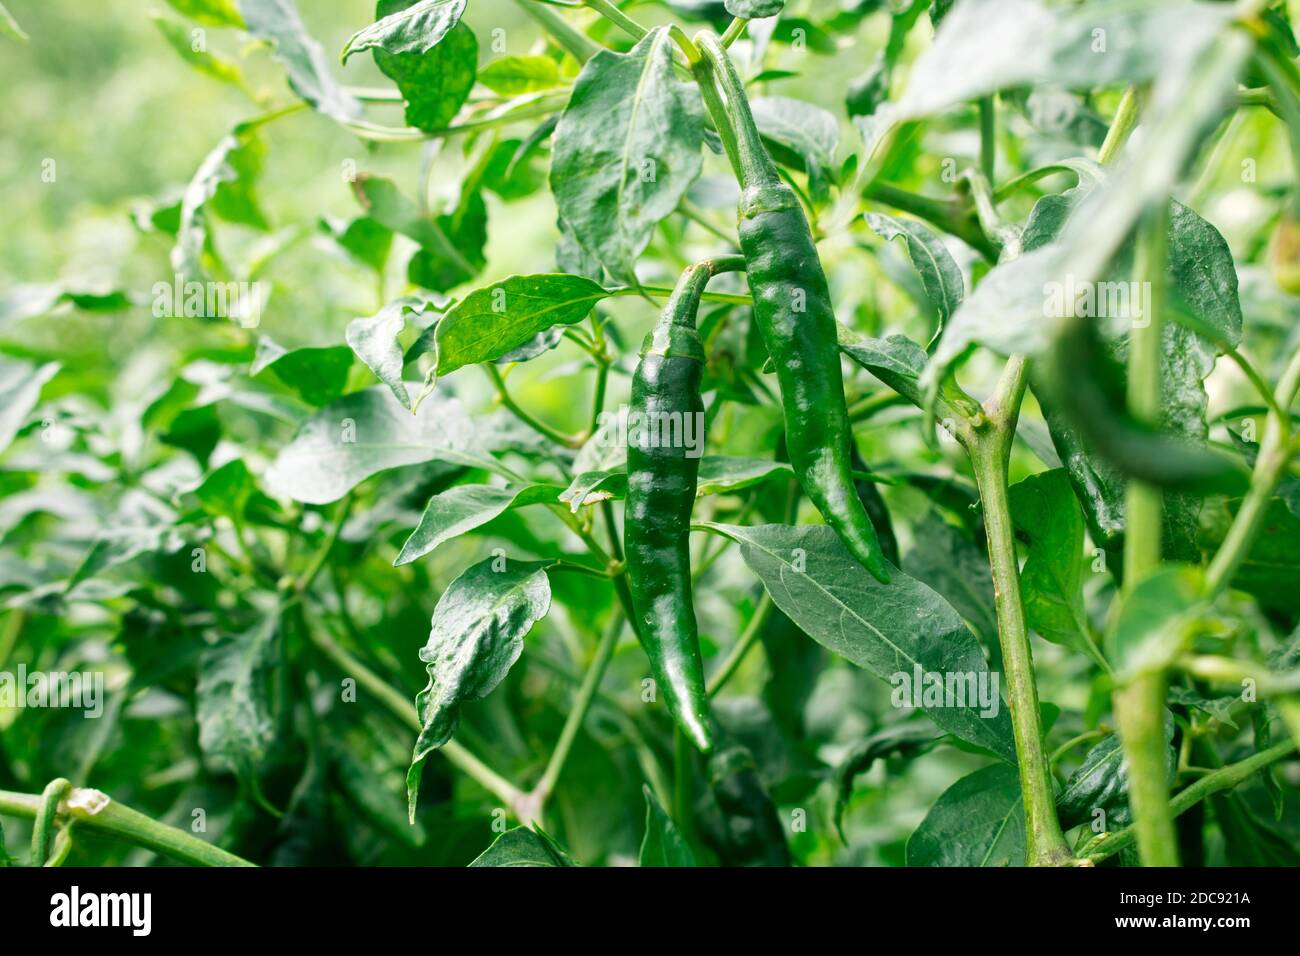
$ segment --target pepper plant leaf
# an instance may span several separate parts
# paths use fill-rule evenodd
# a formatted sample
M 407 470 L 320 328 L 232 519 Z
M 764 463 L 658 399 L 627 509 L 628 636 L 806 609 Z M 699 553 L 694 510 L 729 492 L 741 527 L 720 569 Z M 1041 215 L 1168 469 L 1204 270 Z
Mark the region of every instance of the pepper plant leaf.
M 906 844 L 906 857 L 908 866 L 946 866 L 977 867 L 1025 865 L 1025 822 L 1017 769 L 1000 763 L 980 769 L 958 780 L 941 795 Z

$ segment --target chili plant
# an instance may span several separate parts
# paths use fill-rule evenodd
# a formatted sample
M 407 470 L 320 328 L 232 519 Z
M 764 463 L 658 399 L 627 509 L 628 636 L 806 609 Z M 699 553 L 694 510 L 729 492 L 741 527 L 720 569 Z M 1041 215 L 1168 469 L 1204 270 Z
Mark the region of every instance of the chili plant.
M 17 277 L 0 297 L 0 599 L 0 862 L 138 864 L 162 856 L 193 864 L 756 865 L 1214 865 L 1300 862 L 1300 645 L 1299 298 L 1300 55 L 1286 2 L 797 0 L 381 0 L 299 12 L 291 0 L 172 0 L 148 22 L 61 2 L 0 12 L 8 84 L 40 89 L 13 107 L 31 135 L 13 147 L 13 215 L 1 258 Z M 114 119 L 96 147 L 97 180 L 42 111 Z M 89 51 L 56 74 L 37 65 L 71 35 Z M 104 48 L 118 55 L 115 101 L 101 75 Z

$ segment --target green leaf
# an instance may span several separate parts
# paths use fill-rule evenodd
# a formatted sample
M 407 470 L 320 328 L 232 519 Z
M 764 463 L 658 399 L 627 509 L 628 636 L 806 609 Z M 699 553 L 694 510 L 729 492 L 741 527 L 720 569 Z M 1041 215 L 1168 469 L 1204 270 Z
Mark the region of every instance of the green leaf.
M 403 407 L 411 410 L 414 406 L 403 379 L 403 370 L 407 361 L 398 338 L 405 329 L 408 315 L 422 315 L 431 305 L 428 299 L 416 296 L 406 296 L 389 303 L 373 316 L 353 319 L 345 329 L 345 340 L 352 350 L 392 392 Z
M 834 772 L 836 799 L 834 810 L 834 822 L 843 841 L 843 815 L 852 796 L 855 779 L 870 770 L 877 760 L 893 757 L 911 759 L 930 751 L 942 738 L 933 727 L 923 723 L 907 723 L 892 726 L 876 732 L 852 747 L 837 765 Z
M 704 123 L 698 90 L 675 79 L 672 56 L 673 44 L 665 27 L 652 29 L 627 55 L 602 49 L 585 64 L 555 131 L 550 183 L 560 215 L 581 244 L 618 280 L 636 285 L 634 266 L 658 223 L 672 213 L 700 173 Z
M 0 453 L 4 452 L 13 441 L 39 400 L 42 388 L 60 369 L 59 363 L 53 362 L 37 365 L 0 358 Z
M 443 543 L 480 527 L 508 510 L 546 502 L 556 503 L 563 489 L 553 485 L 538 484 L 521 486 L 458 485 L 431 497 L 416 528 L 407 539 L 394 562 L 394 567 L 408 564 L 430 553 Z
M 1009 490 L 1011 516 L 1022 547 L 1023 565 L 1020 576 L 1024 607 L 1029 627 L 1047 640 L 1070 647 L 1102 663 L 1085 610 L 1082 589 L 1084 562 L 1084 521 L 1065 471 L 1058 469 L 1031 476 L 1011 486 Z
M 459 22 L 438 45 L 424 53 L 390 53 L 380 49 L 375 49 L 374 58 L 381 71 L 395 82 L 406 102 L 405 119 L 409 125 L 428 132 L 437 131 L 449 126 L 466 101 L 475 82 L 478 56 L 477 37 L 467 25 Z
M 479 465 L 482 446 L 476 435 L 476 425 L 457 399 L 434 395 L 414 415 L 402 406 L 385 387 L 379 386 L 343 397 L 318 411 L 305 421 L 292 441 L 281 450 L 265 475 L 266 487 L 273 493 L 311 504 L 334 502 L 366 478 L 386 470 L 437 460 Z
M 952 706 L 923 706 L 923 710 L 942 729 L 1014 763 L 1015 755 L 1009 716 L 996 693 L 986 707 L 966 696 L 966 688 L 983 684 L 987 694 L 995 689 L 979 645 L 956 611 L 935 591 L 900 571 L 893 572 L 890 585 L 882 585 L 852 559 L 830 527 L 773 525 L 742 527 L 711 523 L 707 526 L 737 541 L 746 564 L 759 576 L 778 608 L 821 645 L 901 689 L 915 683 L 915 668 L 923 672 L 921 686 L 913 691 L 920 700 L 928 675 L 963 676 L 962 699 L 953 698 Z
M 513 97 L 527 93 L 550 89 L 561 84 L 558 64 L 550 57 L 538 55 L 525 56 L 503 56 L 489 63 L 479 74 L 478 79 L 483 85 L 502 96 Z
M 1130 779 L 1120 740 L 1116 734 L 1109 734 L 1088 751 L 1081 766 L 1069 778 L 1056 801 L 1063 828 L 1094 822 L 1096 810 L 1104 811 L 1104 829 L 1112 832 L 1123 828 L 1133 822 L 1128 799 Z M 1177 753 L 1172 744 L 1175 726 L 1172 716 L 1166 711 L 1164 726 L 1167 761 L 1168 783 L 1173 784 L 1177 767 Z
M 390 179 L 361 173 L 353 184 L 354 194 L 369 216 L 386 228 L 414 240 L 422 248 L 410 262 L 410 276 L 413 282 L 436 291 L 443 291 L 475 277 L 484 267 L 483 248 L 486 239 L 486 212 L 478 189 L 472 189 L 463 195 L 457 209 L 436 219 L 422 213 L 418 206 L 401 193 Z
M 284 384 L 295 392 L 308 404 L 319 407 L 333 401 L 343 393 L 354 358 L 351 350 L 344 346 L 286 349 L 265 335 L 258 339 L 257 349 L 249 374 L 254 377 L 269 369 Z
M 346 251 L 355 259 L 375 272 L 383 274 L 391 248 L 393 235 L 392 231 L 369 216 L 359 216 L 346 223 L 327 217 L 321 218 L 321 227 Z
M 1118 682 L 1140 674 L 1162 671 L 1172 664 L 1185 649 L 1186 643 L 1202 619 L 1206 606 L 1204 596 L 1204 574 L 1201 568 L 1169 564 L 1159 568 L 1133 586 L 1122 599 L 1117 613 L 1105 639 L 1106 657 L 1111 661 Z
M 183 195 L 176 241 L 171 253 L 171 265 L 184 280 L 201 280 L 207 273 L 202 259 L 210 241 L 208 215 L 210 207 L 227 219 L 265 229 L 266 221 L 261 212 L 253 189 L 253 180 L 260 168 L 260 158 L 264 149 L 257 134 L 258 121 L 238 125 L 205 157 L 187 186 Z
M 468 865 L 474 867 L 567 867 L 576 865 L 568 855 L 552 840 L 539 830 L 519 827 L 502 833 L 486 851 Z
M 30 38 L 22 29 L 10 12 L 5 8 L 3 4 L 0 4 L 0 33 L 8 35 L 22 41 L 26 41 Z
M 836 171 L 835 156 L 839 146 L 839 125 L 834 115 L 814 104 L 789 97 L 755 97 L 751 102 L 752 113 L 761 134 L 778 161 L 808 173 L 813 196 L 825 195 L 827 183 L 833 179 Z
M 102 313 L 118 312 L 127 308 L 133 303 L 128 292 L 115 289 L 93 290 L 71 286 L 61 282 L 48 283 L 31 283 L 14 285 L 0 295 L 0 328 L 29 319 L 49 314 L 65 304 L 84 311 Z
M 436 352 L 436 374 L 440 377 L 464 366 L 494 360 L 526 344 L 538 334 L 553 326 L 574 324 L 585 319 L 595 304 L 611 294 L 606 289 L 585 277 L 563 274 L 510 276 L 491 286 L 475 290 L 447 312 L 435 327 L 432 350 Z
M 429 638 L 420 655 L 430 679 L 416 701 L 422 728 L 415 746 L 407 779 L 409 816 L 414 819 L 422 768 L 427 756 L 452 738 L 458 724 L 461 704 L 485 697 L 503 680 L 523 650 L 523 638 L 549 609 L 551 593 L 544 562 L 508 561 L 491 557 L 465 570 L 442 594 L 434 610 Z
M 351 55 L 369 49 L 377 49 L 393 54 L 422 54 L 432 49 L 443 40 L 459 22 L 466 6 L 466 0 L 419 0 L 413 3 L 401 3 L 401 8 L 380 17 L 377 21 L 353 35 L 342 50 L 341 60 L 345 63 Z M 395 2 L 386 6 L 398 6 Z
M 152 14 L 153 22 L 176 53 L 198 71 L 214 79 L 242 89 L 248 89 L 241 67 L 234 62 L 205 49 L 195 50 L 195 34 L 203 31 L 193 31 L 187 26 L 164 16 Z
M 746 19 L 759 19 L 773 16 L 780 12 L 785 7 L 785 0 L 723 0 L 726 11 L 735 17 Z
M 166 0 L 169 6 L 179 13 L 205 26 L 226 27 L 241 29 L 245 28 L 244 20 L 232 0 Z
M 251 497 L 257 491 L 254 479 L 242 459 L 234 459 L 206 475 L 193 492 L 204 509 L 211 515 L 229 517 L 237 522 L 241 520 Z
M 649 785 L 642 785 L 646 803 L 646 821 L 645 832 L 639 855 L 639 866 L 644 867 L 696 867 L 694 855 L 670 817 L 659 803 Z
M 241 634 L 225 636 L 202 654 L 199 660 L 196 695 L 199 744 L 204 754 L 235 773 L 243 783 L 256 787 L 256 771 L 275 737 L 270 704 L 271 671 L 275 662 L 272 651 L 279 628 L 279 609 L 267 614 L 253 627 Z
M 903 237 L 906 243 L 909 256 L 921 279 L 925 292 L 938 311 L 939 325 L 936 334 L 941 333 L 943 328 L 960 305 L 964 294 L 964 280 L 960 269 L 941 239 L 929 229 L 918 222 L 870 212 L 866 218 L 870 228 L 887 240 Z
M 837 330 L 840 350 L 895 391 L 919 406 L 923 404 L 924 398 L 920 382 L 927 360 L 925 349 L 904 335 L 892 335 L 886 338 L 870 338 L 839 324 Z
M 338 84 L 332 76 L 328 59 L 319 43 L 309 35 L 293 0 L 238 0 L 248 32 L 257 38 L 273 44 L 276 58 L 285 65 L 290 85 L 296 94 L 319 112 L 337 120 L 350 121 L 360 118 L 362 111 L 361 104 Z
M 1025 822 L 1017 769 L 1013 766 L 993 765 L 976 771 L 960 779 L 942 794 L 906 843 L 907 866 L 951 866 L 976 867 L 1025 865 Z
M 1185 0 L 1134 0 L 1078 6 L 1051 5 L 1043 0 L 963 0 L 943 20 L 933 43 L 913 65 L 906 92 L 899 103 L 900 118 L 918 118 L 1011 87 L 1045 84 L 1085 89 L 1143 82 L 1191 65 L 1198 53 L 1226 27 L 1233 15 L 1231 8 Z
M 960 530 L 931 512 L 915 526 L 912 549 L 907 552 L 903 565 L 905 571 L 942 595 L 980 637 L 992 647 L 998 647 L 998 632 L 990 566 L 984 552 Z

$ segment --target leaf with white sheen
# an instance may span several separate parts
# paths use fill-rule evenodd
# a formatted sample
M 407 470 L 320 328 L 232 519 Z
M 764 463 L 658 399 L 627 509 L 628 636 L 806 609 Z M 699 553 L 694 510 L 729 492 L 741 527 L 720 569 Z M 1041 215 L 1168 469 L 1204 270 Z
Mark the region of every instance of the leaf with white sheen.
M 1173 0 L 1128 0 L 1078 5 L 1052 5 L 1042 0 L 961 0 L 943 20 L 932 46 L 913 65 L 906 92 L 899 103 L 901 118 L 919 118 L 1009 87 L 1045 84 L 1084 89 L 1143 82 L 1187 65 L 1235 16 L 1231 5 Z
M 994 765 L 976 771 L 960 779 L 941 795 L 906 844 L 907 866 L 957 866 L 961 867 L 1024 866 L 1026 853 L 1025 822 L 1017 770 L 1014 766 Z
M 373 316 L 356 318 L 349 323 L 345 331 L 345 341 L 352 350 L 392 392 L 403 407 L 410 409 L 414 406 L 403 379 L 403 370 L 407 360 L 398 338 L 406 327 L 408 315 L 422 315 L 431 305 L 427 298 L 415 296 L 406 296 L 389 303 Z
M 0 328 L 28 319 L 46 315 L 66 305 L 90 312 L 116 312 L 128 308 L 132 303 L 132 297 L 125 291 L 113 289 L 94 290 L 69 287 L 62 282 L 48 283 L 26 283 L 14 285 L 0 293 Z
M 308 404 L 319 407 L 337 399 L 343 392 L 354 360 L 352 352 L 343 346 L 286 349 L 267 336 L 261 336 L 258 341 L 256 353 L 248 374 L 254 378 L 264 371 L 270 370 L 280 381 L 293 390 Z
M 489 558 L 465 570 L 441 595 L 433 613 L 428 641 L 420 653 L 430 679 L 415 701 L 422 728 L 415 745 L 407 779 L 409 816 L 414 819 L 422 768 L 428 755 L 451 740 L 458 725 L 461 704 L 485 697 L 500 684 L 522 652 L 524 637 L 549 610 L 551 593 L 545 562 L 509 561 L 499 570 L 499 558 Z
M 491 286 L 475 290 L 447 312 L 434 329 L 433 344 L 436 355 L 436 374 L 441 376 L 467 365 L 492 361 L 531 341 L 537 334 L 553 326 L 573 324 L 582 321 L 596 304 L 610 295 L 608 290 L 585 277 L 563 274 L 542 274 L 523 276 L 511 276 Z
M 647 807 L 645 832 L 639 854 L 638 862 L 641 867 L 695 867 L 696 863 L 694 855 L 673 821 L 655 797 L 649 786 L 642 785 Z
M 379 386 L 345 396 L 318 411 L 304 422 L 294 439 L 280 451 L 264 478 L 269 491 L 309 504 L 324 504 L 337 500 L 361 482 L 382 471 L 437 460 L 478 464 L 482 451 L 474 421 L 456 398 L 435 395 L 421 406 L 418 414 L 411 415 L 386 387 Z
M 220 210 L 228 218 L 252 224 L 262 220 L 252 189 L 251 176 L 255 175 L 260 164 L 260 143 L 257 130 L 262 120 L 238 124 L 204 159 L 187 185 L 182 198 L 176 242 L 171 252 L 171 266 L 185 280 L 202 280 L 205 275 L 203 255 L 209 240 L 208 214 L 216 206 L 219 190 L 227 189 L 227 199 Z M 182 303 L 175 303 L 173 307 L 179 309 Z
M 394 562 L 394 567 L 407 564 L 429 554 L 444 542 L 465 534 L 487 523 L 508 510 L 546 502 L 557 503 L 563 489 L 555 485 L 496 486 L 469 484 L 455 486 L 432 497 L 425 508 L 418 525 L 408 538 Z
M 785 7 L 785 0 L 724 0 L 724 6 L 727 12 L 733 16 L 748 19 L 759 19 L 773 16 L 780 12 Z
M 354 54 L 369 49 L 377 49 L 396 54 L 422 54 L 433 48 L 457 25 L 466 8 L 466 0 L 418 0 L 403 9 L 391 13 L 359 31 L 350 38 L 342 51 L 341 59 L 344 63 Z
M 835 155 L 839 145 L 839 123 L 833 114 L 815 104 L 786 97 L 755 97 L 750 103 L 756 125 L 779 161 L 804 170 L 808 173 L 815 192 L 821 192 L 835 173 Z
M 909 256 L 920 277 L 926 293 L 938 311 L 941 331 L 961 303 L 964 295 L 964 279 L 960 269 L 941 239 L 925 226 L 915 221 L 871 212 L 866 218 L 871 228 L 884 239 L 891 240 L 901 237 L 905 240 Z
M 564 850 L 542 831 L 518 826 L 501 834 L 486 851 L 470 863 L 470 867 L 570 867 L 576 865 Z
M 46 363 L 38 366 L 25 362 L 0 359 L 0 453 L 8 448 L 25 422 L 27 416 L 37 404 L 43 387 L 56 373 L 60 367 L 56 362 Z
M 760 577 L 777 607 L 818 643 L 888 682 L 902 674 L 913 684 L 915 667 L 925 674 L 970 675 L 975 685 L 993 686 L 980 646 L 959 615 L 937 592 L 898 570 L 891 570 L 891 583 L 883 586 L 851 557 L 833 530 L 825 526 L 768 525 L 745 527 L 709 523 L 709 527 L 737 541 L 746 564 Z M 928 707 L 924 711 L 941 729 L 1014 763 L 1015 753 L 1008 713 L 999 696 L 994 697 L 986 717 L 978 700 L 953 701 L 954 706 Z M 914 688 L 916 699 L 924 688 Z
M 581 244 L 619 280 L 635 285 L 634 265 L 658 223 L 673 212 L 699 174 L 702 165 L 701 148 L 705 128 L 698 90 L 676 79 L 673 67 L 673 45 L 666 28 L 658 27 L 650 31 L 627 55 L 602 49 L 585 64 L 555 131 L 550 183 L 560 215 Z
M 255 772 L 275 737 L 270 705 L 270 672 L 273 662 L 271 651 L 279 628 L 278 608 L 244 633 L 222 637 L 217 644 L 204 651 L 199 660 L 196 696 L 200 747 L 205 755 L 232 769 L 242 781 L 255 784 Z
M 374 50 L 374 58 L 381 71 L 394 81 L 406 102 L 405 119 L 410 126 L 429 132 L 437 131 L 449 126 L 467 99 L 475 81 L 478 57 L 478 41 L 472 30 L 466 24 L 457 24 L 437 46 L 422 54 L 390 53 L 380 49 Z
M 331 73 L 328 59 L 319 43 L 309 35 L 293 0 L 239 0 L 239 5 L 249 33 L 274 45 L 276 58 L 285 65 L 290 85 L 295 93 L 319 112 L 338 120 L 353 120 L 362 116 L 361 104 L 338 84 Z

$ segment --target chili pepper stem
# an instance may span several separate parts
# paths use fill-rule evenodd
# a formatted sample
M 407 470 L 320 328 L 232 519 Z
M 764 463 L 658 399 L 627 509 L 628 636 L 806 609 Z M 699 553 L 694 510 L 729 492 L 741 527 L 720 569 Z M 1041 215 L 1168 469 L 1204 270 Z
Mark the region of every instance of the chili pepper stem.
M 1056 812 L 1050 764 L 1044 748 L 1030 642 L 1020 590 L 1019 569 L 1009 505 L 1007 470 L 1009 455 L 1027 382 L 1027 359 L 1013 355 L 1005 367 L 995 393 L 985 405 L 985 420 L 976 428 L 967 423 L 960 433 L 969 455 L 982 503 L 994 589 L 998 629 L 1025 815 L 1027 861 L 1032 865 L 1064 865 L 1074 860 L 1062 833 Z

